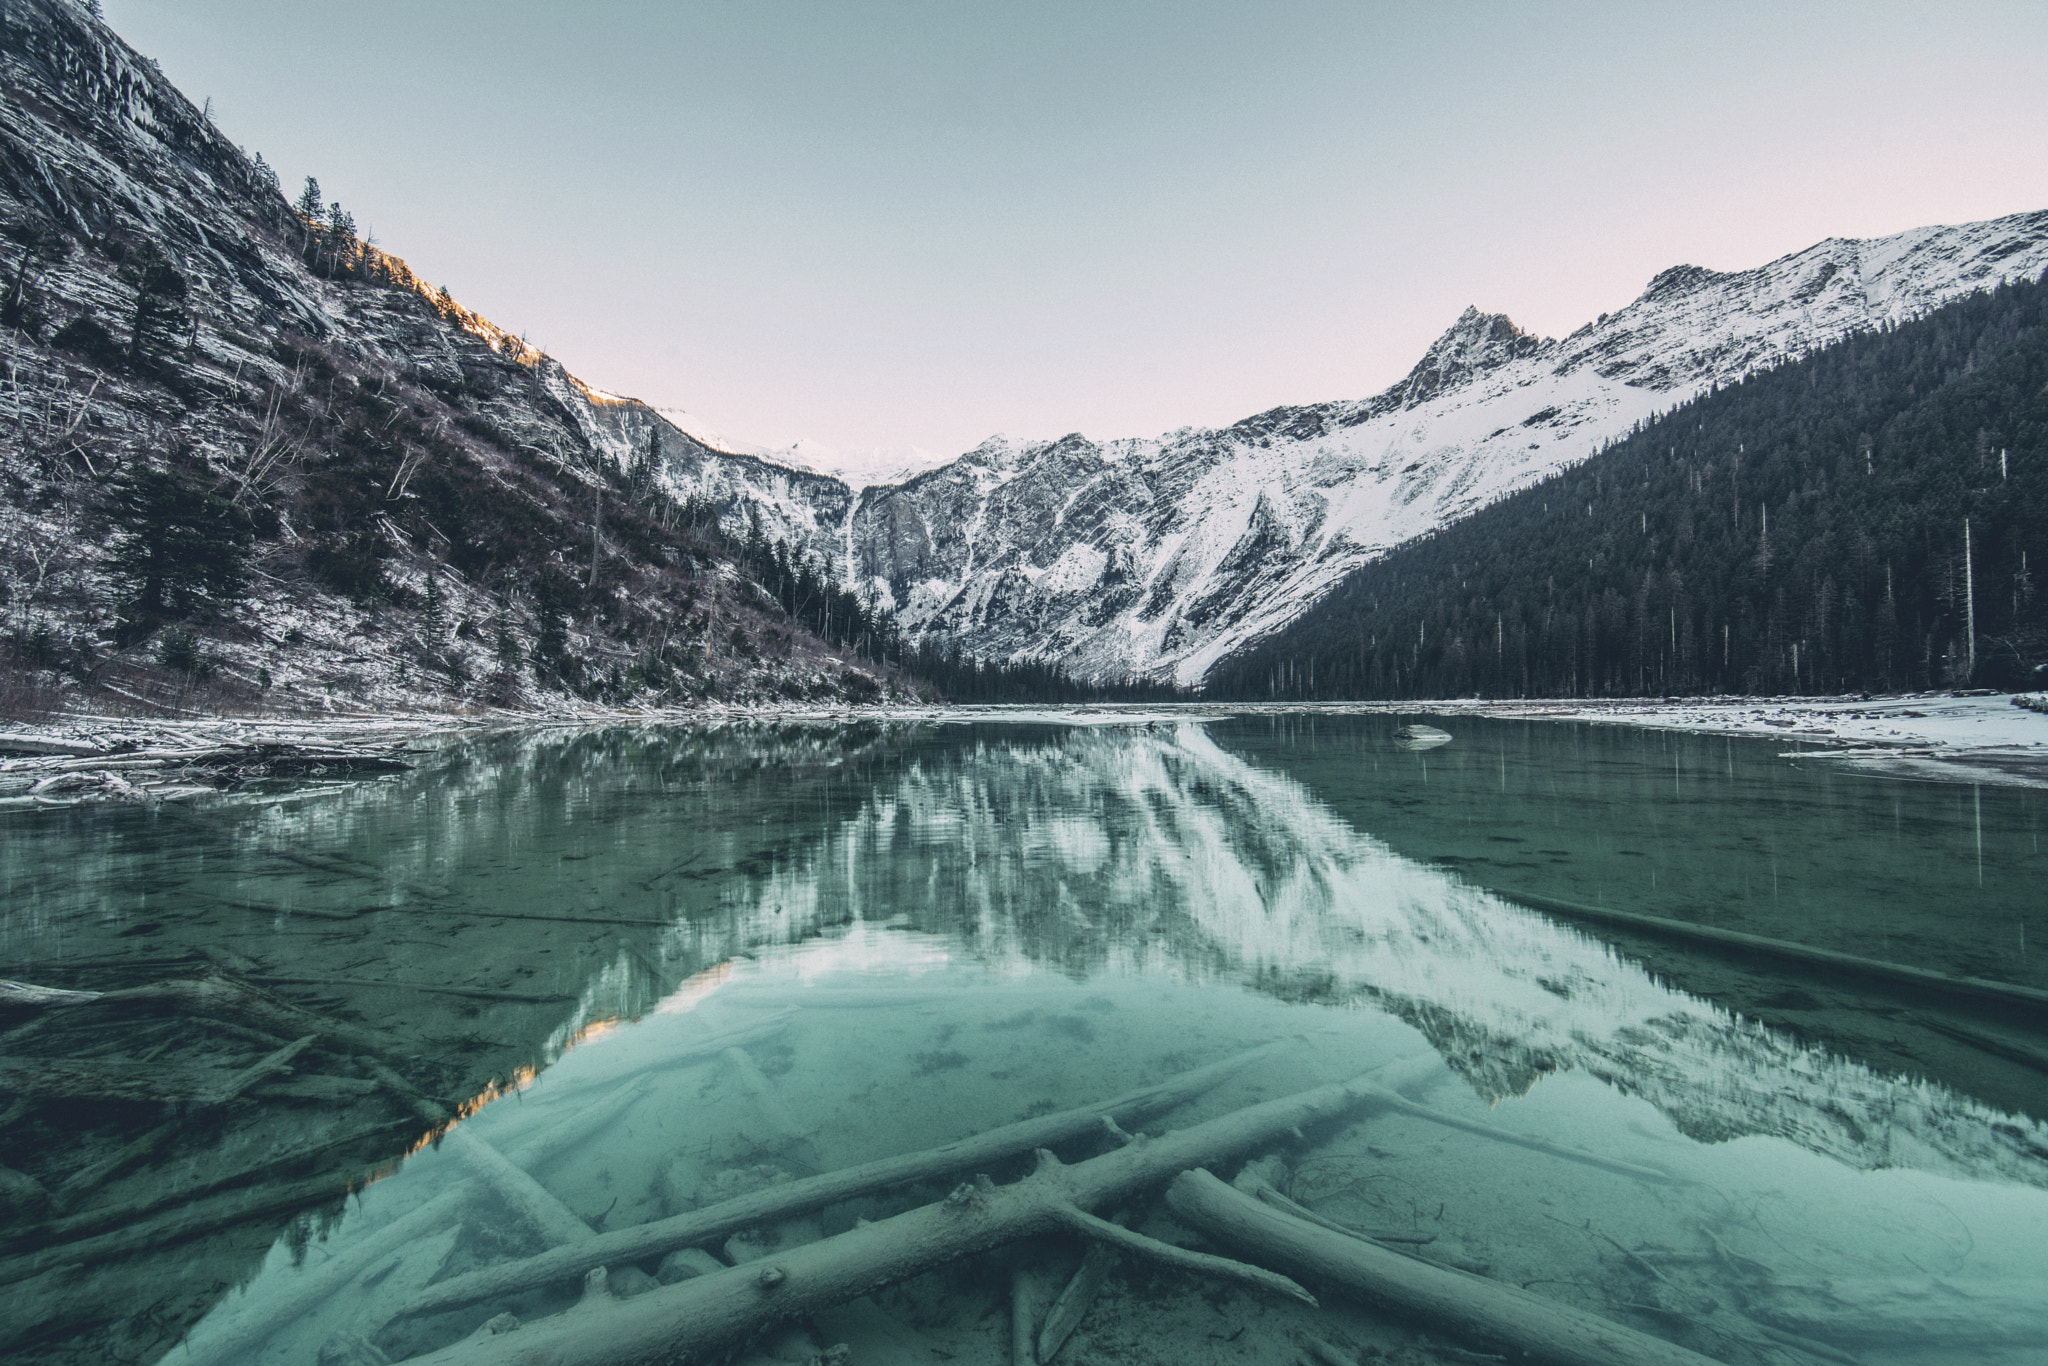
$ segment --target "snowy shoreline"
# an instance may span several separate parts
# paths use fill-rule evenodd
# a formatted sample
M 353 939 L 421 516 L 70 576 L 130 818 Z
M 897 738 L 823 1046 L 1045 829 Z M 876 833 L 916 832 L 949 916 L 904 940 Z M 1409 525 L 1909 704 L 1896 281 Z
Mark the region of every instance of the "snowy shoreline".
M 74 714 L 38 723 L 0 723 L 0 808 L 96 801 L 151 801 L 201 796 L 252 778 L 344 779 L 409 767 L 405 755 L 432 749 L 438 740 L 480 731 L 617 725 L 882 724 L 965 724 L 981 722 L 1083 726 L 1154 725 L 1258 715 L 1396 715 L 1568 721 L 1782 740 L 1796 744 L 1784 757 L 1823 760 L 1865 773 L 1930 781 L 2048 787 L 2048 694 L 1919 693 L 1894 696 L 1586 700 L 1582 699 L 1047 705 L 698 707 L 685 709 L 625 708 L 550 712 L 410 713 L 375 715 L 157 719 Z
M 1475 715 L 1504 719 L 1555 719 L 1797 742 L 1783 757 L 1825 760 L 1849 769 L 1889 777 L 1990 785 L 2048 787 L 2048 693 L 2017 694 L 1932 692 L 1878 697 L 1741 697 L 1487 702 L 1478 700 L 1410 704 L 1415 709 L 1442 716 Z

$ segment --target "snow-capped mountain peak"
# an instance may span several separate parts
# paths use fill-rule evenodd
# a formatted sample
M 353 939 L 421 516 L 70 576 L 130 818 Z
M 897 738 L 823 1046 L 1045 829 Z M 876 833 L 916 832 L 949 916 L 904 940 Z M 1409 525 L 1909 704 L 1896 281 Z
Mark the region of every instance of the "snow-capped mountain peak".
M 1469 381 L 1473 376 L 1533 353 L 1549 343 L 1523 332 L 1506 315 L 1481 313 L 1475 306 L 1468 306 L 1454 324 L 1436 341 L 1399 386 L 1404 406 L 1414 407 L 1443 390 Z
M 1659 272 L 1635 300 L 1557 340 L 1526 334 L 1507 317 L 1468 307 L 1401 381 L 1373 398 L 1272 409 L 1223 429 L 1185 428 L 1154 439 L 1094 442 L 1076 434 L 1027 444 L 999 438 L 900 485 L 868 488 L 828 537 L 842 572 L 897 609 L 911 634 L 951 639 L 981 657 L 1061 659 L 1083 677 L 1154 676 L 1197 685 L 1213 663 L 1293 618 L 1361 562 L 1585 458 L 1634 424 L 1707 390 L 1859 332 L 1911 318 L 1977 289 L 2048 269 L 2048 211 L 1972 224 L 1921 228 L 1873 240 L 1831 239 L 1754 269 L 1725 272 L 1684 264 Z

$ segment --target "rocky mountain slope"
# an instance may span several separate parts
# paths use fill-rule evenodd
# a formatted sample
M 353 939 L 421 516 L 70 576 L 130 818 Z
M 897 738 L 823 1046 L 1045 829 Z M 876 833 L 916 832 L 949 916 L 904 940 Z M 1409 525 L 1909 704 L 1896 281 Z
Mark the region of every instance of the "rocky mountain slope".
M 844 518 L 844 485 L 707 450 L 639 404 L 587 388 L 551 359 L 476 315 L 355 234 L 347 213 L 312 191 L 289 203 L 263 162 L 231 144 L 154 67 L 82 8 L 61 0 L 7 0 L 0 8 L 0 401 L 0 613 L 12 647 L 0 649 L 6 705 L 28 711 L 89 693 L 100 706 L 124 697 L 183 708 L 534 704 L 553 699 L 868 697 L 904 690 L 900 678 L 860 656 L 869 619 L 856 610 L 812 615 L 830 642 L 792 619 L 789 576 L 744 535 L 756 517 Z
M 1527 335 L 1504 316 L 1467 309 L 1400 383 L 1369 399 L 1273 409 L 1221 430 L 1186 429 L 1151 440 L 1092 441 L 1080 435 L 1020 446 L 999 438 L 906 484 L 864 491 L 838 546 L 848 579 L 873 584 L 909 631 L 950 637 L 982 656 L 1059 658 L 1085 678 L 1139 673 L 1197 686 L 1216 662 L 1291 621 L 1359 564 L 1577 462 L 1677 403 L 1860 331 L 1890 326 L 1975 290 L 2048 269 L 2048 211 L 1861 241 L 1833 239 L 1757 268 L 1728 274 L 1685 265 L 1662 271 L 1636 300 L 1558 340 Z

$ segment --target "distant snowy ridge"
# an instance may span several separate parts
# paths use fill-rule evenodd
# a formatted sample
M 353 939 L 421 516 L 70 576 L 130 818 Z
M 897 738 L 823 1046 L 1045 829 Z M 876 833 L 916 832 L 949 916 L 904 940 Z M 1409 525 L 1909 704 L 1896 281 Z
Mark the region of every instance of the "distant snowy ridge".
M 897 484 L 854 490 L 842 481 L 794 471 L 786 478 L 690 458 L 676 480 L 715 488 L 739 517 L 758 478 L 763 524 L 831 559 L 841 576 L 891 605 L 912 637 L 950 640 L 986 659 L 1059 659 L 1083 677 L 1153 676 L 1196 686 L 1215 662 L 1292 620 L 1360 563 L 1579 461 L 1641 421 L 1706 391 L 1856 333 L 1904 321 L 1978 289 L 2048 269 L 2048 211 L 1959 226 L 1922 228 L 1874 240 L 1832 239 L 1752 270 L 1728 273 L 1681 265 L 1659 273 L 1638 299 L 1561 339 L 1535 338 L 1501 315 L 1467 309 L 1399 383 L 1373 398 L 1273 409 L 1223 429 L 1186 429 L 1153 439 L 1095 442 L 1077 434 L 1023 444 L 996 437 L 948 464 Z

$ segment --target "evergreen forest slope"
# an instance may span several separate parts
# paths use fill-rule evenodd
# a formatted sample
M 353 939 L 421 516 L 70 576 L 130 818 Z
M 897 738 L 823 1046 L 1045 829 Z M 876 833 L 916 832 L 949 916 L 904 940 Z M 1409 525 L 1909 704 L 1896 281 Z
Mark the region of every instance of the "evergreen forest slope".
M 1863 334 L 1717 390 L 1645 422 L 1582 464 L 1365 564 L 1293 624 L 1220 664 L 1206 680 L 1212 699 L 1826 693 L 1975 685 L 2036 687 L 2048 655 L 2048 609 L 2035 584 L 2048 548 L 2048 284 L 2037 279 L 1974 294 L 1910 322 Z

